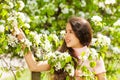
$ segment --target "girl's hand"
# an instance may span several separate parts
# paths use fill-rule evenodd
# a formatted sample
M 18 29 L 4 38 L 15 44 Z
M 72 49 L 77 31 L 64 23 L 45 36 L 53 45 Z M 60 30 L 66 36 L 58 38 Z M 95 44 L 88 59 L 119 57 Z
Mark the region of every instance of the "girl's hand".
M 23 30 L 16 27 L 14 27 L 14 31 L 16 32 L 14 32 L 19 41 L 24 42 L 24 41 L 26 37 L 23 31 L 21 31 Z

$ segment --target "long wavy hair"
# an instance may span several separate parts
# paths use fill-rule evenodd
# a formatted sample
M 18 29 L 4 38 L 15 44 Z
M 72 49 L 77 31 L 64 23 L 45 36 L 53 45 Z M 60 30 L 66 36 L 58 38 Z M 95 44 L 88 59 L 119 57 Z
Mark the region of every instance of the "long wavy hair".
M 76 17 L 72 17 L 68 20 L 68 24 L 69 22 L 71 26 L 73 31 L 74 31 L 75 35 L 79 40 L 79 41 L 82 45 L 83 46 L 88 46 L 88 48 L 90 44 L 92 39 L 92 29 L 89 22 L 85 19 L 84 18 Z M 67 46 L 65 42 L 65 39 L 60 49 L 58 50 L 61 52 L 66 52 L 68 50 L 69 53 L 74 57 L 76 57 L 72 54 L 73 52 L 72 48 L 68 47 Z
M 92 30 L 89 22 L 85 19 L 78 17 L 72 17 L 68 20 L 68 24 L 69 22 L 71 26 L 73 31 L 74 31 L 75 35 L 79 40 L 80 43 L 84 46 L 89 46 L 91 42 L 92 38 Z M 67 47 L 65 40 L 64 41 L 60 49 L 59 50 L 60 52 L 64 52 L 68 51 L 71 56 L 75 58 L 76 58 L 78 57 L 73 54 L 74 52 L 72 48 L 71 47 Z M 66 75 L 64 74 L 63 73 L 63 71 L 60 71 L 55 73 L 56 77 L 54 80 L 59 80 L 65 80 Z M 60 75 L 59 77 L 60 74 L 61 72 L 63 74 L 62 78 L 63 79 L 60 79 Z M 74 68 L 75 67 L 76 69 L 77 64 L 74 60 L 75 64 Z

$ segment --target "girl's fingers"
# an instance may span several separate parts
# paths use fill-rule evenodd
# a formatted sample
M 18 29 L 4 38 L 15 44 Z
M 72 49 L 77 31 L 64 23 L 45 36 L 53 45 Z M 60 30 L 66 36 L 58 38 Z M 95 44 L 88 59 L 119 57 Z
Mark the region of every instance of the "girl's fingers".
M 26 37 L 23 31 L 21 30 L 23 29 L 19 29 L 20 33 L 22 34 L 25 39 Z
M 16 37 L 17 37 L 19 41 L 23 42 L 25 39 L 26 38 L 24 33 L 21 28 L 20 30 L 18 27 L 14 27 L 14 35 L 16 35 Z

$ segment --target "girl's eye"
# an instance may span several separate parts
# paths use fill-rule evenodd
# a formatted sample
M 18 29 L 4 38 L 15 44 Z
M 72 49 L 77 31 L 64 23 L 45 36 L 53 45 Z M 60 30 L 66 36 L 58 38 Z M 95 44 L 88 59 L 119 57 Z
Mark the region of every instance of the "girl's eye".
M 65 32 L 66 33 L 67 33 L 66 29 Z
M 72 33 L 74 32 L 70 30 L 69 32 Z
M 67 31 L 64 32 L 66 33 L 73 33 L 73 31 L 71 30 Z

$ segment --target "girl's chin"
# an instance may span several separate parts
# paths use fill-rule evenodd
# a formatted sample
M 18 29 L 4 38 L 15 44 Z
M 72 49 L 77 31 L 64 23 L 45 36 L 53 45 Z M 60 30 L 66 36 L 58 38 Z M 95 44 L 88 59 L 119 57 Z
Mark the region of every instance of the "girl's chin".
M 67 47 L 71 47 L 71 45 L 67 45 Z

